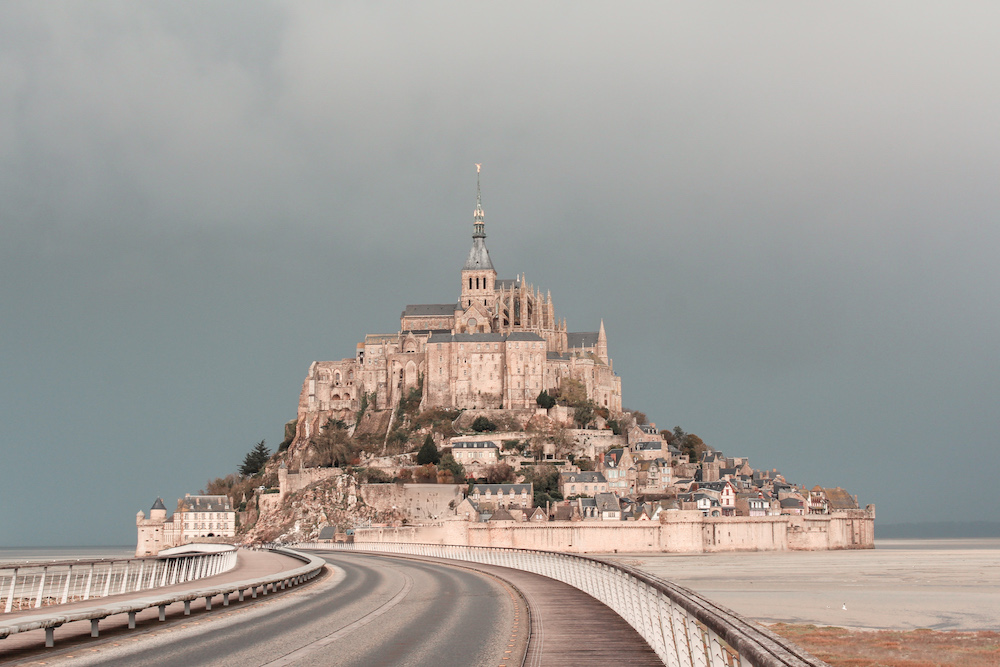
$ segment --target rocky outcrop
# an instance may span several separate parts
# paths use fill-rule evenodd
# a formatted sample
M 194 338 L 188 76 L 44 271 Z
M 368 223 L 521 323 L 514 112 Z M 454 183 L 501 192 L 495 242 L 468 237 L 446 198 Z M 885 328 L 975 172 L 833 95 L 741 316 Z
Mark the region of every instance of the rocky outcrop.
M 268 503 L 260 504 L 260 511 L 253 524 L 247 527 L 240 537 L 244 544 L 277 541 L 308 541 L 317 538 L 321 528 L 331 524 L 342 530 L 364 524 L 398 525 L 402 523 L 403 513 L 393 508 L 379 509 L 364 502 L 359 492 L 359 484 L 354 475 L 347 474 L 317 482 L 285 497 L 282 502 L 272 505 Z

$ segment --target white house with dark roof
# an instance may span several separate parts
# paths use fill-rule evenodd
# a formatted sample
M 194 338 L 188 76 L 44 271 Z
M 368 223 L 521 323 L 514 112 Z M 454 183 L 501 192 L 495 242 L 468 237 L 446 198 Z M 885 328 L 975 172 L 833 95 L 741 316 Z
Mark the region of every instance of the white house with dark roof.
M 523 484 L 473 484 L 468 498 L 480 509 L 507 507 L 511 505 L 516 505 L 526 508 L 533 508 L 533 484 L 529 483 Z
M 493 441 L 460 441 L 452 440 L 451 445 L 452 455 L 456 461 L 467 467 L 483 466 L 497 463 L 499 459 L 499 445 Z
M 601 472 L 593 472 L 581 471 L 579 472 L 564 472 L 559 474 L 559 489 L 564 498 L 568 498 L 572 496 L 594 496 L 599 493 L 608 493 L 608 481 Z
M 203 538 L 234 538 L 236 533 L 236 514 L 227 495 L 198 495 L 186 494 L 184 498 L 179 500 L 174 514 L 168 518 L 166 509 L 161 498 L 157 498 L 151 509 L 149 520 L 142 511 L 137 513 L 137 556 L 153 555 L 164 549 L 189 543 Z

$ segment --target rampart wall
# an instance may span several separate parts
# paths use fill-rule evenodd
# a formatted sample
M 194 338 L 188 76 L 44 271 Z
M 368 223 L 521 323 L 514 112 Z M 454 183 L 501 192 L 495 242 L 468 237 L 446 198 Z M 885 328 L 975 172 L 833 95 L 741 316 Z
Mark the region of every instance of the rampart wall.
M 430 526 L 358 529 L 355 534 L 356 542 L 401 542 L 518 548 L 580 553 L 640 552 L 701 553 L 736 551 L 764 551 L 862 549 L 874 548 L 874 516 L 864 511 L 812 516 L 734 517 L 705 517 L 695 511 L 669 512 L 664 522 L 564 522 L 530 523 L 496 522 L 477 523 L 452 521 Z

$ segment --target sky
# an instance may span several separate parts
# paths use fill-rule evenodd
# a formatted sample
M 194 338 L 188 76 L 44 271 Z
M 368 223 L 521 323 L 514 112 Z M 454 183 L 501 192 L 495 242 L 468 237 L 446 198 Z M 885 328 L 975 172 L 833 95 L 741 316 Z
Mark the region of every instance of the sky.
M 620 3 L 38 2 L 0 4 L 0 546 L 122 544 L 135 542 L 135 512 L 202 490 L 207 480 L 234 471 L 257 440 L 280 444 L 310 362 L 349 357 L 365 333 L 395 332 L 405 304 L 448 302 L 459 295 L 459 273 L 471 242 L 477 163 L 481 163 L 488 248 L 501 278 L 519 274 L 553 295 L 556 311 L 576 331 L 595 331 L 603 317 L 626 406 L 644 411 L 661 428 L 683 427 L 717 449 L 805 485 L 842 486 L 877 508 L 878 523 L 992 520 L 1000 413 L 1000 261 L 1000 99 L 996 3 L 854 2 Z

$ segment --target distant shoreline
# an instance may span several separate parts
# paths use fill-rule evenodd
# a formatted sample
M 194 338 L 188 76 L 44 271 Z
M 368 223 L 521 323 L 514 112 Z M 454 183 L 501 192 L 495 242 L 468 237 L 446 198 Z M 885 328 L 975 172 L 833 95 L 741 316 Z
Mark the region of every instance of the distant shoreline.
M 941 522 L 881 524 L 876 521 L 875 529 L 876 541 L 881 538 L 934 539 L 945 539 L 950 538 L 963 539 L 986 538 L 1000 538 L 1000 522 Z

